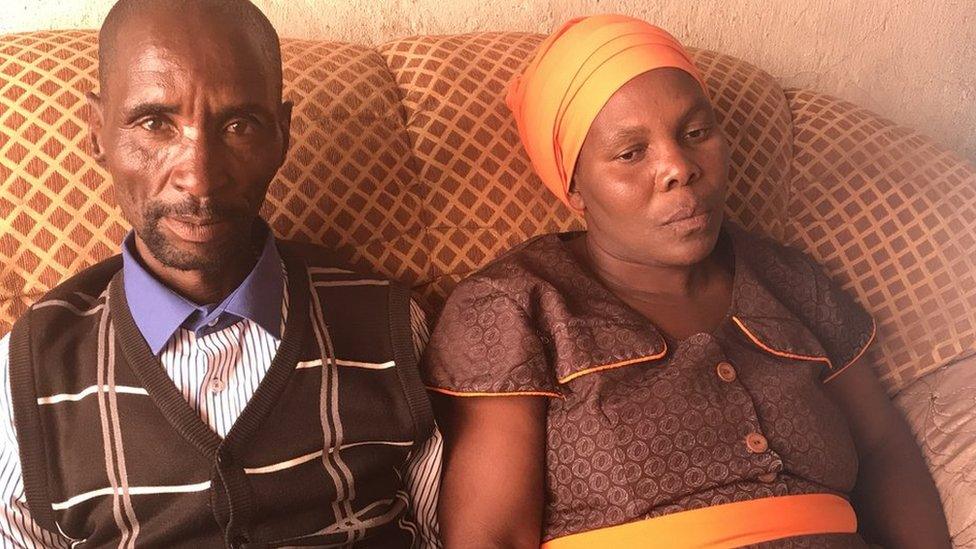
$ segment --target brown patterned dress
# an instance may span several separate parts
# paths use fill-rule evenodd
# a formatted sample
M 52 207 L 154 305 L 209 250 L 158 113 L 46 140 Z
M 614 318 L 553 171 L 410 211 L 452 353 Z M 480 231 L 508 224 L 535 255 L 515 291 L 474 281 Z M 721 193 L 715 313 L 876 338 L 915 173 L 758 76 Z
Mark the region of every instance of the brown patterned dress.
M 725 227 L 721 242 L 732 247 L 734 258 L 733 298 L 729 313 L 717 329 L 675 342 L 666 340 L 652 324 L 609 291 L 576 261 L 564 242 L 573 235 L 545 235 L 526 242 L 459 284 L 447 303 L 427 349 L 423 373 L 430 389 L 456 395 L 543 395 L 551 397 L 547 418 L 546 499 L 543 540 L 703 507 L 774 496 L 827 493 L 847 497 L 857 479 L 857 456 L 845 419 L 821 386 L 858 359 L 873 338 L 874 324 L 869 315 L 829 279 L 815 262 L 801 253 L 731 226 Z M 803 536 L 775 542 L 774 546 L 864 546 L 857 534 Z

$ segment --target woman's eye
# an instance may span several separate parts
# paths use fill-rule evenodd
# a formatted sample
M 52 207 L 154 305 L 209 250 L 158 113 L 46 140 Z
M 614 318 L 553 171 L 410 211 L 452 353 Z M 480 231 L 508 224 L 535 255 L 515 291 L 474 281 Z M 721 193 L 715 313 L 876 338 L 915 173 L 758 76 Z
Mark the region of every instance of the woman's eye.
M 617 159 L 626 162 L 630 162 L 638 159 L 643 151 L 643 149 L 635 148 L 618 155 Z

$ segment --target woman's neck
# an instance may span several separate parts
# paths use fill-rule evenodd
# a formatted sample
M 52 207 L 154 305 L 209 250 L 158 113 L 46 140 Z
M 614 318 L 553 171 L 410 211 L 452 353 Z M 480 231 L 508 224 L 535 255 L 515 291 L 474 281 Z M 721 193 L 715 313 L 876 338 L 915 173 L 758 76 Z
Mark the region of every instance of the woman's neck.
M 710 291 L 717 278 L 728 279 L 729 273 L 728 262 L 718 246 L 700 262 L 689 265 L 666 265 L 657 263 L 636 261 L 617 254 L 594 238 L 586 235 L 572 243 L 576 255 L 611 291 L 622 297 L 648 303 L 665 303 L 686 302 Z

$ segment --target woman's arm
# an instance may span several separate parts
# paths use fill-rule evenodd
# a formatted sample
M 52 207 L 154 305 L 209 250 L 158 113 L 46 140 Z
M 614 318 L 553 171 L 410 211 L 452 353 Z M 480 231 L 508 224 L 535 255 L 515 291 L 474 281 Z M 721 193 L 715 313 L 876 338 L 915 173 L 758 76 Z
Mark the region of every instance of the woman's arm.
M 862 535 L 870 541 L 892 548 L 950 548 L 950 538 L 939 495 L 908 425 L 890 401 L 877 379 L 869 363 L 854 365 L 826 383 L 826 391 L 845 413 L 853 436 L 860 462 L 857 482 L 853 496 Z
M 452 397 L 437 395 L 433 401 L 445 439 L 445 459 L 438 515 L 445 548 L 539 548 L 544 504 L 544 467 L 545 459 L 547 398 L 534 396 Z

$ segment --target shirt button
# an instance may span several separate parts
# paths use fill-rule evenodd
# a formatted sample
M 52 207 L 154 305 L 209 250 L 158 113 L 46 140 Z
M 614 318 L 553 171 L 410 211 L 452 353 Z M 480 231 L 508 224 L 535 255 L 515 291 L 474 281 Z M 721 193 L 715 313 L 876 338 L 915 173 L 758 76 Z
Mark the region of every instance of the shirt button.
M 763 435 L 753 432 L 755 433 L 750 433 L 746 436 L 745 440 L 748 451 L 751 453 L 757 454 L 765 452 L 768 448 L 768 441 Z
M 213 379 L 210 384 L 210 391 L 214 393 L 220 392 L 226 387 L 223 381 L 219 379 Z
M 776 472 L 770 472 L 768 473 L 762 474 L 758 476 L 758 480 L 764 483 L 772 483 L 777 479 L 778 475 Z
M 208 327 L 215 327 L 218 322 L 218 318 L 214 318 L 209 322 L 207 324 Z
M 735 381 L 737 377 L 737 373 L 734 367 L 728 362 L 724 362 L 717 363 L 716 369 L 718 377 L 724 382 L 729 383 Z

